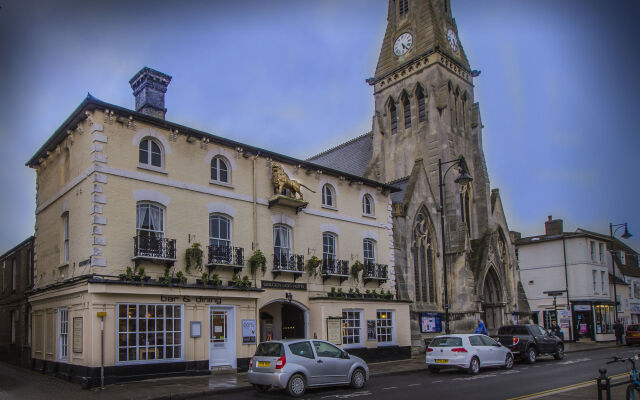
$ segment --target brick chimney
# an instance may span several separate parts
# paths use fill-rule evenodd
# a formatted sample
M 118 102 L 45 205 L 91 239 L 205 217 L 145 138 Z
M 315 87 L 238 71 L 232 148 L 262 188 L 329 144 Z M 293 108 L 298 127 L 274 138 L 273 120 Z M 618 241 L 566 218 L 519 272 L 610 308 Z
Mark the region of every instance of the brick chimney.
M 135 97 L 135 110 L 142 113 L 156 118 L 165 119 L 166 111 L 164 97 L 172 77 L 168 75 L 147 67 L 144 67 L 129 81 Z
M 561 219 L 552 219 L 552 216 L 548 216 L 548 220 L 545 223 L 545 235 L 549 236 L 556 235 L 561 235 L 563 232 L 563 220 Z

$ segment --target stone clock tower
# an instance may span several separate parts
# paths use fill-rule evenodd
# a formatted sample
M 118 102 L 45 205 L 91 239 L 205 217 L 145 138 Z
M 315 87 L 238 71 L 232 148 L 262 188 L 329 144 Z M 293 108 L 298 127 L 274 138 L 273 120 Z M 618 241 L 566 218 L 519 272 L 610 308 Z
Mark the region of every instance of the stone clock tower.
M 424 339 L 434 335 L 429 326 L 441 318 L 443 333 L 445 309 L 443 257 L 446 257 L 450 331 L 456 333 L 471 332 L 482 318 L 491 332 L 510 321 L 518 310 L 518 277 L 514 251 L 497 189 L 491 191 L 483 152 L 482 127 L 478 103 L 474 100 L 473 77 L 478 75 L 472 70 L 459 37 L 455 20 L 452 16 L 449 0 L 389 0 L 387 27 L 374 77 L 367 82 L 374 87 L 375 111 L 371 136 L 373 153 L 364 176 L 386 182 L 394 182 L 401 191 L 393 195 L 394 248 L 396 277 L 399 298 L 412 300 L 412 337 L 415 349 L 424 346 Z M 438 162 L 453 160 L 464 157 L 473 182 L 462 186 L 454 181 L 460 174 L 454 163 L 443 166 L 443 173 L 453 164 L 444 181 L 444 211 L 446 250 L 442 252 Z

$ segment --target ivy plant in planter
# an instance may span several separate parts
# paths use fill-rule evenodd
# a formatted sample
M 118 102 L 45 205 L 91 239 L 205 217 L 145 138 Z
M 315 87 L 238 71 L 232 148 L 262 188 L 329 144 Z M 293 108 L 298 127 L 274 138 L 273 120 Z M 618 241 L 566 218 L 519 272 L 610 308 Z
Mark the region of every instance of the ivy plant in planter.
M 250 281 L 248 276 L 246 274 L 241 280 L 240 278 L 237 274 L 233 274 L 231 284 L 235 287 L 242 289 L 249 289 L 251 286 L 251 281 Z
M 350 269 L 350 273 L 354 280 L 359 281 L 360 277 L 360 273 L 364 270 L 364 265 L 358 260 L 356 260 L 352 265 Z
M 129 266 L 127 266 L 125 272 L 125 274 L 120 274 L 119 276 L 120 280 L 125 281 L 133 281 L 135 276 L 134 275 L 132 268 Z
M 388 289 L 384 296 L 385 299 L 389 300 L 393 300 L 394 295 L 393 295 Z
M 308 259 L 305 265 L 305 269 L 309 274 L 310 276 L 315 277 L 318 275 L 319 269 L 322 263 L 322 262 L 318 257 L 314 256 L 312 256 L 312 257 Z
M 341 297 L 339 298 L 345 297 L 345 292 L 344 294 L 341 287 L 337 289 L 337 297 Z
M 176 277 L 178 281 L 179 284 L 184 285 L 186 284 L 187 280 L 187 279 L 183 272 L 182 271 L 178 271 L 176 275 Z
M 331 290 L 329 294 L 328 293 L 328 297 L 337 297 L 336 289 L 335 287 L 331 287 Z
M 254 276 L 259 268 L 263 274 L 267 273 L 266 272 L 266 258 L 260 249 L 256 249 L 248 260 L 249 269 L 252 276 Z
M 162 277 L 160 279 L 160 283 L 168 286 L 169 285 L 172 283 L 173 277 L 173 272 L 172 274 L 169 267 L 165 267 L 164 273 Z
M 218 288 L 222 286 L 222 281 L 217 273 L 214 273 L 209 280 L 209 284 L 213 286 Z
M 199 242 L 194 242 L 190 247 L 186 249 L 185 254 L 185 270 L 189 273 L 192 267 L 193 267 L 200 271 L 203 265 L 203 251 Z

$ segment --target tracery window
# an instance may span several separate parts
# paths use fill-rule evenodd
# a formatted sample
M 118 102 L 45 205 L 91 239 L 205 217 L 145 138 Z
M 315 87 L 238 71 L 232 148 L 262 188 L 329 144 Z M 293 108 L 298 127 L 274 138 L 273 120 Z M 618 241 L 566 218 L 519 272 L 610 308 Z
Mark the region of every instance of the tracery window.
M 417 215 L 413 231 L 413 242 L 412 249 L 414 265 L 415 283 L 415 300 L 418 302 L 436 303 L 435 288 L 435 241 L 431 221 L 423 208 Z

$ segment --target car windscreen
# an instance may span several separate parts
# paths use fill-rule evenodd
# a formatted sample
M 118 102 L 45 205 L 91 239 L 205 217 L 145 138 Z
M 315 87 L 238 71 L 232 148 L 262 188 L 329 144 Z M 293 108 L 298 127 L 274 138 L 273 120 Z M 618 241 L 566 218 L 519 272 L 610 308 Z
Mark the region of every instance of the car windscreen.
M 430 344 L 429 347 L 457 347 L 462 346 L 462 339 L 458 337 L 440 337 L 433 339 Z
M 265 342 L 267 343 L 260 343 L 257 348 L 255 356 L 278 357 L 282 356 L 283 352 L 283 347 L 281 343 Z
M 627 328 L 628 331 L 640 331 L 640 325 L 629 325 Z

